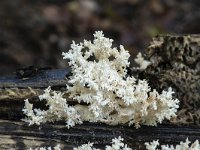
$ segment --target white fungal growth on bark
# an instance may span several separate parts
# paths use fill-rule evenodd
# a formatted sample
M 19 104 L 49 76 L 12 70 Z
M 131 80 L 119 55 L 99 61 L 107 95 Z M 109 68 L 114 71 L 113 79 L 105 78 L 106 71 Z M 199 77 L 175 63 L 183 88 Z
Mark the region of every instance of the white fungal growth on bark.
M 169 145 L 161 145 L 161 149 L 156 148 L 160 145 L 158 141 L 159 140 L 155 141 L 149 143 L 145 143 L 146 147 L 147 150 L 200 150 L 200 145 L 198 140 L 197 139 L 194 143 L 190 144 L 191 143 L 187 138 L 185 142 L 182 142 L 181 140 L 180 144 L 176 145 L 177 146 Z
M 110 145 L 106 145 L 104 149 L 107 150 L 133 150 L 126 145 L 128 144 L 124 144 L 123 141 L 124 139 L 119 136 L 120 137 L 112 139 L 111 146 Z M 94 148 L 93 143 L 87 143 L 89 144 L 84 144 L 80 146 L 73 148 L 73 150 L 99 150 L 101 149 Z M 60 145 L 55 146 L 54 148 L 50 147 L 46 148 L 47 147 L 42 147 L 34 149 L 35 150 L 61 150 L 61 149 Z M 29 150 L 34 150 L 30 148 Z
M 144 70 L 151 64 L 151 62 L 147 60 L 146 61 L 140 52 L 139 52 L 134 60 L 140 67 L 139 68 L 139 69 Z
M 182 142 L 181 140 L 180 144 L 176 145 L 177 146 L 169 145 L 161 145 L 161 149 L 158 149 L 159 143 L 157 139 L 157 141 L 153 141 L 148 143 L 148 142 L 145 143 L 146 149 L 147 150 L 200 150 L 200 145 L 198 140 L 197 140 L 193 143 L 191 143 L 187 138 L 185 142 Z M 125 145 L 123 141 L 124 139 L 119 136 L 120 137 L 112 139 L 112 145 L 106 145 L 104 149 L 107 150 L 133 150 L 133 149 L 128 147 L 126 143 Z M 73 148 L 73 150 L 99 150 L 101 149 L 94 148 L 93 143 L 87 143 L 89 144 L 84 144 L 80 146 Z M 52 147 L 45 148 L 47 147 L 42 147 L 34 149 L 35 150 L 61 150 L 61 149 L 60 145 L 58 145 L 52 148 Z M 34 150 L 30 148 L 29 150 Z
M 104 36 L 102 31 L 97 31 L 94 35 L 94 41 L 86 41 L 76 44 L 74 41 L 71 45 L 71 49 L 67 52 L 62 54 L 64 59 L 68 59 L 70 67 L 72 68 L 72 75 L 69 79 L 67 86 L 67 93 L 69 93 L 69 98 L 78 103 L 82 103 L 73 106 L 69 106 L 66 99 L 64 98 L 62 93 L 53 91 L 49 88 L 46 89 L 43 95 L 39 96 L 40 100 L 45 100 L 48 107 L 47 110 L 34 109 L 27 99 L 25 103 L 24 113 L 27 117 L 25 119 L 30 125 L 43 123 L 49 121 L 51 122 L 59 120 L 65 120 L 68 128 L 84 121 L 97 122 L 102 122 L 111 125 L 123 124 L 127 123 L 130 125 L 134 124 L 137 129 L 141 124 L 155 126 L 160 123 L 165 119 L 169 119 L 176 116 L 179 100 L 171 98 L 173 93 L 174 93 L 171 88 L 159 94 L 155 89 L 151 89 L 146 80 L 137 79 L 133 76 L 129 76 L 126 69 L 129 65 L 129 59 L 130 55 L 126 49 L 121 45 L 118 50 L 116 47 L 112 47 L 113 40 L 105 37 Z M 85 106 L 80 104 L 85 103 Z

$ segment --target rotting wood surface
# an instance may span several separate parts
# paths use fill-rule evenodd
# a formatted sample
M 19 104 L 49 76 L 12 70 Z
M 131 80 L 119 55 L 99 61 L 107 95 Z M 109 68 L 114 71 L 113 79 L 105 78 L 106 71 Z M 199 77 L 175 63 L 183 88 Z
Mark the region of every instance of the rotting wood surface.
M 124 138 L 125 143 L 127 143 L 130 147 L 138 149 L 144 149 L 144 143 L 159 139 L 160 143 L 165 144 L 177 144 L 181 141 L 185 141 L 187 137 L 192 141 L 199 139 L 200 135 L 200 129 L 196 127 L 182 127 L 167 125 L 161 125 L 157 127 L 151 127 L 143 126 L 139 129 L 135 129 L 134 127 L 122 126 L 110 126 L 102 124 L 92 123 L 85 123 L 81 125 L 78 125 L 72 128 L 68 129 L 66 127 L 63 123 L 49 124 L 45 124 L 40 127 L 34 126 L 30 127 L 19 121 L 0 120 L 0 149 L 7 149 L 14 148 L 22 150 L 32 147 L 32 148 L 40 146 L 50 146 L 55 145 L 59 143 L 66 149 L 71 149 L 75 146 L 90 142 L 93 142 L 96 147 L 102 148 L 106 145 L 110 144 L 112 138 L 120 136 Z

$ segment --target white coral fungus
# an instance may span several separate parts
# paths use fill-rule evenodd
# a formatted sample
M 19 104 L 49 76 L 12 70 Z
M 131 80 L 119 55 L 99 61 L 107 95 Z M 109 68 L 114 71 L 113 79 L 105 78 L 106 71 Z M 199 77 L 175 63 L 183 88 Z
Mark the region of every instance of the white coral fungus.
M 144 70 L 151 64 L 151 62 L 147 60 L 146 61 L 140 52 L 139 52 L 135 59 L 133 60 L 140 66 L 139 69 Z
M 47 147 L 42 147 L 34 149 L 30 148 L 29 150 L 61 150 L 59 143 L 58 145 L 52 148 L 53 147 L 48 147 L 46 148 Z M 86 149 L 85 148 L 85 150 L 86 150 Z
M 175 146 L 171 145 L 161 145 L 161 149 L 160 150 L 200 150 L 200 145 L 198 140 L 197 139 L 194 143 L 190 144 L 191 142 L 187 139 L 186 138 L 186 142 L 182 142 L 181 140 L 180 144 Z M 129 148 L 126 143 L 125 145 L 123 142 L 124 139 L 119 136 L 120 137 L 112 139 L 112 146 L 106 145 L 104 149 L 107 150 L 132 150 L 132 148 Z M 157 139 L 157 141 L 153 141 L 149 143 L 147 142 L 145 143 L 146 149 L 147 150 L 159 150 L 157 147 L 160 145 L 158 141 Z M 93 147 L 93 143 L 87 143 L 89 144 L 84 144 L 78 147 L 72 149 L 75 150 L 100 150 Z M 46 148 L 44 147 L 34 149 L 36 150 L 61 150 L 60 145 L 58 145 L 53 148 L 50 147 Z M 33 150 L 31 147 L 29 150 Z
M 128 144 L 124 144 L 123 141 L 124 139 L 119 136 L 120 137 L 112 139 L 112 144 L 111 146 L 107 145 L 106 144 L 105 150 L 133 150 L 126 145 Z M 72 149 L 75 150 L 99 150 L 101 149 L 97 149 L 93 147 L 93 143 L 87 143 L 89 144 L 84 144 L 78 147 Z M 49 147 L 47 148 L 43 147 L 34 149 L 37 150 L 61 150 L 60 145 L 58 145 L 53 148 Z M 28 150 L 32 150 L 31 148 Z
M 23 120 L 29 123 L 29 125 L 31 125 L 35 124 L 39 125 L 48 121 L 53 122 L 53 121 L 66 120 L 66 123 L 68 128 L 75 125 L 75 123 L 78 123 L 79 124 L 83 122 L 80 120 L 80 116 L 77 113 L 74 107 L 70 106 L 66 103 L 66 99 L 63 98 L 63 94 L 61 92 L 57 92 L 55 91 L 51 92 L 51 88 L 49 86 L 46 90 L 45 88 L 44 94 L 39 96 L 39 99 L 42 100 L 46 100 L 47 103 L 45 104 L 50 108 L 46 110 L 34 109 L 33 108 L 33 104 L 30 104 L 28 100 L 26 98 L 25 103 L 25 107 L 23 110 L 24 114 L 26 114 L 27 118 Z
M 133 150 L 130 148 L 128 148 L 127 144 L 124 144 L 123 141 L 124 139 L 119 136 L 120 137 L 112 139 L 112 145 L 110 146 L 106 145 L 105 150 Z M 89 144 L 84 144 L 78 147 L 73 149 L 74 150 L 99 150 L 101 149 L 97 149 L 93 147 L 93 143 L 87 143 Z
M 55 91 L 51 92 L 50 88 L 46 89 L 44 94 L 39 97 L 42 100 L 46 100 L 49 107 L 47 111 L 37 109 L 32 110 L 32 105 L 26 99 L 25 107 L 23 110 L 27 117 L 25 120 L 30 124 L 39 124 L 48 121 L 65 120 L 68 127 L 73 126 L 77 123 L 82 123 L 82 121 L 98 122 L 102 122 L 113 125 L 129 123 L 129 125 L 135 124 L 136 127 L 140 127 L 141 124 L 150 125 L 154 126 L 166 119 L 170 119 L 171 117 L 175 117 L 179 101 L 172 98 L 173 91 L 170 87 L 167 91 L 163 91 L 160 95 L 155 89 L 150 88 L 146 80 L 140 80 L 128 75 L 126 69 L 129 65 L 129 58 L 130 56 L 127 50 L 125 50 L 123 46 L 120 46 L 119 51 L 115 46 L 113 49 L 112 44 L 113 40 L 105 37 L 104 36 L 102 31 L 97 31 L 94 35 L 94 41 L 83 40 L 85 42 L 77 44 L 74 41 L 71 45 L 71 49 L 67 53 L 63 53 L 64 59 L 68 59 L 72 70 L 72 75 L 69 79 L 67 89 L 70 98 L 79 103 L 82 103 L 74 106 L 69 106 L 61 93 Z M 80 104 L 85 103 L 85 106 Z
M 191 142 L 187 139 L 186 138 L 186 142 L 182 142 L 181 140 L 180 144 L 175 146 L 175 147 L 172 145 L 168 146 L 170 145 L 161 145 L 161 149 L 160 150 L 200 150 L 200 145 L 198 140 L 197 140 L 193 143 L 190 145 Z M 159 149 L 156 148 L 160 145 L 159 144 L 158 140 L 156 141 L 154 141 L 149 143 L 145 143 L 146 147 L 147 150 L 159 150 Z

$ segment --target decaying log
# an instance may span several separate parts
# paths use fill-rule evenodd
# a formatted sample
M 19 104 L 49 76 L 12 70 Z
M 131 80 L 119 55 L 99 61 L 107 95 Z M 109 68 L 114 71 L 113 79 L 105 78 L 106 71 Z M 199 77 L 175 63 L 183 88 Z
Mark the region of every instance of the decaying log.
M 160 91 L 169 87 L 172 87 L 175 92 L 175 97 L 179 99 L 181 108 L 178 113 L 178 117 L 174 120 L 172 120 L 176 123 L 189 124 L 195 124 L 200 126 L 200 35 L 186 35 L 182 36 L 178 35 L 167 35 L 163 36 L 159 36 L 154 38 L 148 47 L 145 52 L 147 59 L 151 60 L 152 64 L 142 73 L 144 78 L 148 80 L 151 87 L 153 87 Z
M 161 125 L 157 127 L 151 127 L 143 126 L 139 129 L 135 129 L 134 127 L 122 126 L 110 126 L 102 124 L 92 123 L 85 123 L 81 125 L 78 125 L 72 128 L 68 129 L 62 123 L 50 124 L 45 124 L 40 127 L 34 126 L 30 127 L 21 122 L 17 121 L 0 120 L 0 149 L 8 149 L 12 147 L 21 150 L 26 149 L 31 147 L 46 146 L 50 146 L 55 145 L 59 142 L 66 150 L 71 149 L 75 146 L 90 142 L 93 142 L 95 147 L 102 148 L 106 145 L 110 145 L 111 139 L 119 136 L 123 137 L 125 142 L 132 148 L 144 150 L 144 143 L 159 139 L 160 143 L 165 144 L 179 144 L 180 140 L 184 141 L 188 137 L 190 141 L 195 141 L 195 139 L 199 139 L 200 135 L 200 129 L 195 127 L 180 127 L 168 125 Z
M 140 150 L 144 149 L 144 142 L 146 142 L 158 139 L 163 144 L 177 144 L 181 141 L 183 141 L 188 137 L 192 142 L 196 139 L 200 139 L 200 129 L 194 122 L 189 125 L 177 125 L 175 120 L 175 126 L 168 122 L 156 127 L 151 127 L 143 126 L 139 129 L 135 129 L 134 126 L 130 127 L 124 125 L 122 126 L 110 126 L 102 124 L 92 123 L 85 122 L 83 125 L 78 125 L 72 128 L 67 129 L 64 122 L 60 122 L 53 124 L 50 123 L 42 125 L 41 127 L 35 126 L 30 127 L 20 119 L 24 118 L 22 111 L 24 104 L 24 99 L 29 99 L 36 106 L 43 106 L 44 104 L 38 100 L 37 96 L 43 92 L 43 89 L 49 86 L 56 90 L 65 91 L 65 86 L 67 82 L 66 76 L 70 75 L 70 69 L 45 70 L 42 70 L 27 78 L 21 78 L 17 76 L 5 77 L 0 77 L 0 150 L 13 148 L 18 149 L 26 149 L 30 147 L 47 146 L 52 146 L 59 143 L 66 149 L 71 149 L 76 146 L 80 145 L 84 143 L 93 142 L 96 147 L 103 147 L 107 144 L 110 144 L 112 138 L 122 136 L 129 147 Z M 192 91 L 192 88 L 198 92 L 200 88 L 199 85 L 200 79 L 199 75 L 200 45 L 199 35 L 193 36 L 163 36 L 155 38 L 147 49 L 147 58 L 153 60 L 154 63 L 149 66 L 146 71 L 134 72 L 135 75 L 140 78 L 145 78 L 150 81 L 150 85 L 159 90 L 171 86 L 175 89 L 180 100 L 185 101 L 185 98 L 189 98 L 191 103 L 187 102 L 187 106 L 191 108 L 186 111 L 194 109 L 196 113 L 200 110 L 198 106 L 200 100 L 198 96 L 200 92 L 193 94 L 187 93 Z M 181 108 L 187 108 L 182 101 L 181 103 Z M 200 116 L 196 116 L 195 116 L 198 123 Z M 193 103 L 192 100 L 195 101 L 194 105 L 189 105 Z M 186 86 L 189 86 L 188 91 Z M 178 82 L 180 77 L 182 79 Z M 183 78 L 189 78 L 186 80 Z

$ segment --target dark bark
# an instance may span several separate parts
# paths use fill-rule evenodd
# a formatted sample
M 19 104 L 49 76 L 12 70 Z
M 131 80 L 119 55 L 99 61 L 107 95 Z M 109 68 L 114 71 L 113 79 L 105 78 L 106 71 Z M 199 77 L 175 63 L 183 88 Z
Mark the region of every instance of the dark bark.
M 29 77 L 24 78 L 19 76 L 4 77 L 0 77 L 0 88 L 25 88 L 29 87 L 34 88 L 42 88 L 50 86 L 64 86 L 66 85 L 66 81 L 65 76 L 69 73 L 69 69 L 58 69 L 54 70 L 44 70 L 38 71 L 38 72 L 34 74 Z
M 0 120 L 0 149 L 8 149 L 12 147 L 22 150 L 32 147 L 43 146 L 51 146 L 55 145 L 59 143 L 66 149 L 71 149 L 79 145 L 90 142 L 93 142 L 95 147 L 102 148 L 106 145 L 110 145 L 111 139 L 120 136 L 124 138 L 124 142 L 128 144 L 128 146 L 137 149 L 144 150 L 144 143 L 159 139 L 161 144 L 177 144 L 181 141 L 186 141 L 184 140 L 188 137 L 190 141 L 194 141 L 200 137 L 200 129 L 195 127 L 180 127 L 168 125 L 161 125 L 157 127 L 151 127 L 143 126 L 139 129 L 135 129 L 134 127 L 122 126 L 110 126 L 102 124 L 92 123 L 85 123 L 82 125 L 78 125 L 72 128 L 67 129 L 64 123 L 49 124 L 45 124 L 40 127 L 34 126 L 30 127 L 21 122 L 17 122 L 5 120 Z

